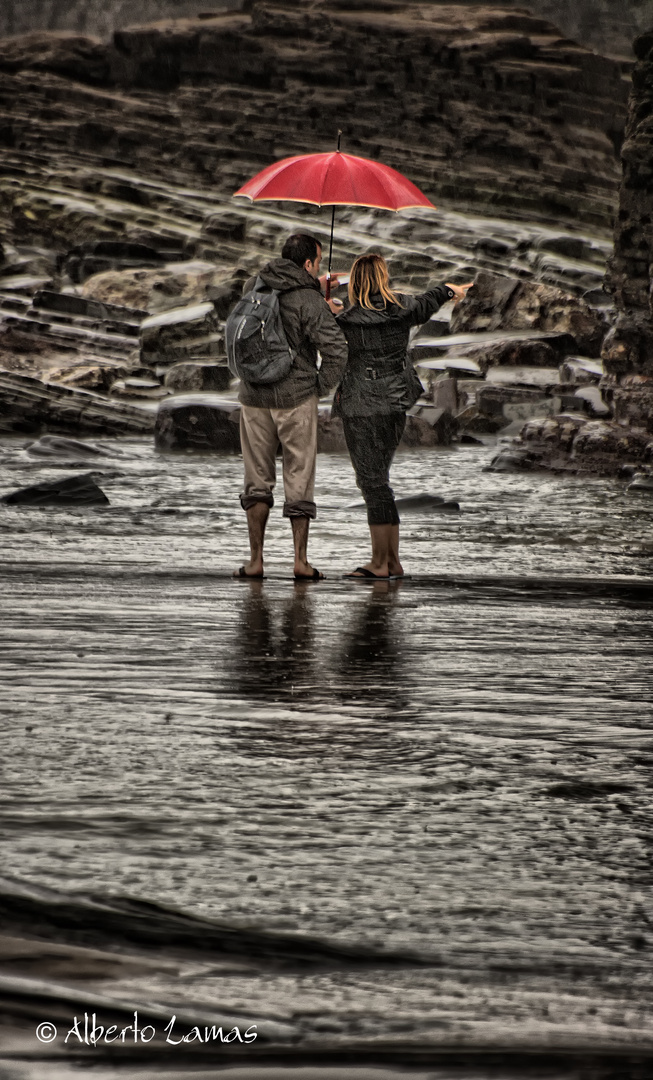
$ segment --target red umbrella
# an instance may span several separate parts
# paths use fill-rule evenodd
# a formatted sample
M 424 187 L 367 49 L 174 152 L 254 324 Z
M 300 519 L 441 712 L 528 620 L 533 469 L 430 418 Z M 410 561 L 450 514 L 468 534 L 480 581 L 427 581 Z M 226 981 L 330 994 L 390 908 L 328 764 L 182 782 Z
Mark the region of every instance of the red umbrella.
M 397 211 L 415 207 L 435 208 L 414 184 L 397 171 L 381 163 L 343 153 L 339 150 L 340 136 L 337 151 L 289 157 L 265 168 L 234 194 L 256 201 L 289 201 L 306 202 L 317 206 L 332 205 L 332 213 L 327 284 L 327 298 L 329 298 L 335 210 L 336 205 L 356 205 Z

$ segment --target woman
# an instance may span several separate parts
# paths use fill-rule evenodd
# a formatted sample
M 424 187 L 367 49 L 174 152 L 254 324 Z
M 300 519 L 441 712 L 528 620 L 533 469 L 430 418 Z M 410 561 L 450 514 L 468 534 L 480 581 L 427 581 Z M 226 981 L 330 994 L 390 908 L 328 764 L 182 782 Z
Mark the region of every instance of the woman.
M 372 560 L 346 576 L 350 578 L 383 578 L 404 576 L 399 556 L 399 518 L 389 480 L 389 468 L 404 431 L 407 411 L 423 393 L 423 388 L 407 356 L 410 329 L 425 322 L 445 303 L 452 299 L 459 303 L 471 286 L 440 285 L 417 297 L 394 293 L 390 288 L 387 264 L 381 255 L 363 255 L 354 262 L 349 281 L 350 307 L 336 317 L 347 339 L 349 350 L 348 364 L 334 398 L 333 414 L 342 417 L 345 437 L 359 487 L 366 502 L 372 545 Z

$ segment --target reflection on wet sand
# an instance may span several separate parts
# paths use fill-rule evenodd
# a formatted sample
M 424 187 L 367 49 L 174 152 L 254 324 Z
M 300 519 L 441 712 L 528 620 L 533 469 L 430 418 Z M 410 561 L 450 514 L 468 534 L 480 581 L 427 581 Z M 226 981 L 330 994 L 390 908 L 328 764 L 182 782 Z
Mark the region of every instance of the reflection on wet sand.
M 357 583 L 352 587 L 368 595 L 350 606 L 349 617 L 344 621 L 340 649 L 334 664 L 337 682 L 337 696 L 341 703 L 366 702 L 384 706 L 390 711 L 404 708 L 407 703 L 408 690 L 405 686 L 405 677 L 402 653 L 402 636 L 395 616 L 398 597 L 403 584 L 400 580 Z
M 239 462 L 221 461 L 208 488 L 205 462 L 173 459 L 161 465 L 137 445 L 103 511 L 6 510 L 1 585 L 0 655 L 3 782 L 0 819 L 4 864 L 18 881 L 13 901 L 0 882 L 0 914 L 11 937 L 33 939 L 4 951 L 4 1003 L 25 1019 L 20 1052 L 31 1063 L 37 1023 L 83 1011 L 79 988 L 97 1012 L 102 994 L 158 1013 L 213 1022 L 227 1013 L 291 1026 L 292 1062 L 323 1062 L 325 1040 L 350 1061 L 433 1065 L 448 1047 L 462 1071 L 467 1047 L 488 1061 L 489 1040 L 520 1079 L 531 1069 L 516 1053 L 549 1054 L 550 1075 L 643 1077 L 651 1062 L 649 930 L 644 903 L 650 868 L 653 585 L 640 577 L 650 563 L 650 511 L 609 484 L 481 474 L 478 456 L 438 455 L 438 491 L 462 501 L 457 518 L 407 517 L 406 546 L 413 579 L 400 582 L 341 581 L 365 541 L 365 518 L 336 513 L 317 522 L 315 543 L 329 580 L 295 585 L 288 577 L 286 521 L 271 518 L 267 580 L 237 583 L 230 577 L 235 530 L 244 526 L 226 499 L 239 485 Z M 432 489 L 433 457 L 416 453 L 396 459 L 403 491 Z M 322 475 L 334 503 L 354 498 L 349 463 L 335 456 L 324 460 Z M 89 948 L 132 957 L 128 965 L 71 953 L 42 965 L 42 942 L 54 949 Z M 612 1071 L 576 1067 L 585 1049 L 619 1058 Z M 11 1069 L 19 1080 L 50 1080 L 50 1059 Z M 12 483 L 32 477 L 21 450 L 9 450 Z M 309 938 L 320 938 L 320 965 L 305 962 Z M 155 475 L 162 505 L 145 513 Z M 57 1012 L 43 1012 L 43 987 L 58 999 Z M 261 952 L 284 960 L 260 967 Z M 352 947 L 365 968 L 342 953 Z M 571 1051 L 566 1074 L 557 1065 Z
M 271 599 L 264 581 L 238 582 L 238 589 L 246 595 L 237 600 L 238 610 L 231 658 L 226 667 L 225 690 L 237 696 L 274 702 L 308 700 L 315 687 L 315 672 L 317 661 L 314 638 L 313 584 L 294 582 L 290 599 Z
M 402 581 L 363 582 L 351 585 L 352 602 L 342 606 L 338 635 L 334 642 L 331 632 L 321 640 L 316 623 L 316 588 L 325 588 L 308 583 L 294 583 L 290 599 L 273 596 L 263 580 L 238 583 L 245 595 L 237 599 L 237 615 L 230 660 L 223 670 L 225 692 L 242 698 L 310 707 L 332 703 L 339 707 L 356 703 L 386 707 L 389 712 L 406 707 L 410 691 L 403 672 L 402 637 L 395 615 Z

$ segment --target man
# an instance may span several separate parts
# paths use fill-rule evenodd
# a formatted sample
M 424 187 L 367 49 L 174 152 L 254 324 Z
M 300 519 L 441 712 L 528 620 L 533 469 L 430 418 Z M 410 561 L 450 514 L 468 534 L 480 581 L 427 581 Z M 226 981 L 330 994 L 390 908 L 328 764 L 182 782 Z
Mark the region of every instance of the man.
M 241 503 L 247 515 L 251 558 L 234 576 L 242 578 L 263 578 L 263 556 L 264 536 L 275 484 L 277 446 L 281 443 L 285 499 L 283 515 L 290 518 L 294 545 L 294 575 L 296 580 L 319 580 L 325 577 L 307 561 L 307 546 L 310 520 L 316 516 L 314 493 L 317 441 L 318 399 L 336 386 L 345 367 L 348 353 L 346 341 L 322 293 L 319 277 L 322 245 L 310 235 L 297 233 L 287 239 L 279 259 L 271 260 L 258 274 L 265 284 L 280 292 L 279 303 L 280 315 L 289 344 L 296 353 L 289 374 L 272 385 L 255 385 L 242 381 L 239 394 L 241 405 L 240 428 L 245 480 Z M 245 284 L 244 293 L 254 288 L 253 278 Z M 317 368 L 318 349 L 322 358 L 321 368 Z

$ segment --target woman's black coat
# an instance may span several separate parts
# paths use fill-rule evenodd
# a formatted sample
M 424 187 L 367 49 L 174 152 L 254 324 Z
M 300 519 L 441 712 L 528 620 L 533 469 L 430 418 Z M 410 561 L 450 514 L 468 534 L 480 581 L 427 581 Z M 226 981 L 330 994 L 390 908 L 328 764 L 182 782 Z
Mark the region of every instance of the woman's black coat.
M 348 416 L 367 416 L 407 411 L 424 392 L 408 356 L 409 335 L 411 328 L 427 321 L 445 303 L 455 295 L 447 285 L 440 285 L 419 296 L 396 294 L 400 304 L 388 304 L 380 295 L 372 296 L 373 310 L 355 304 L 336 317 L 348 344 L 348 361 L 343 377 L 334 397 L 333 415 Z

